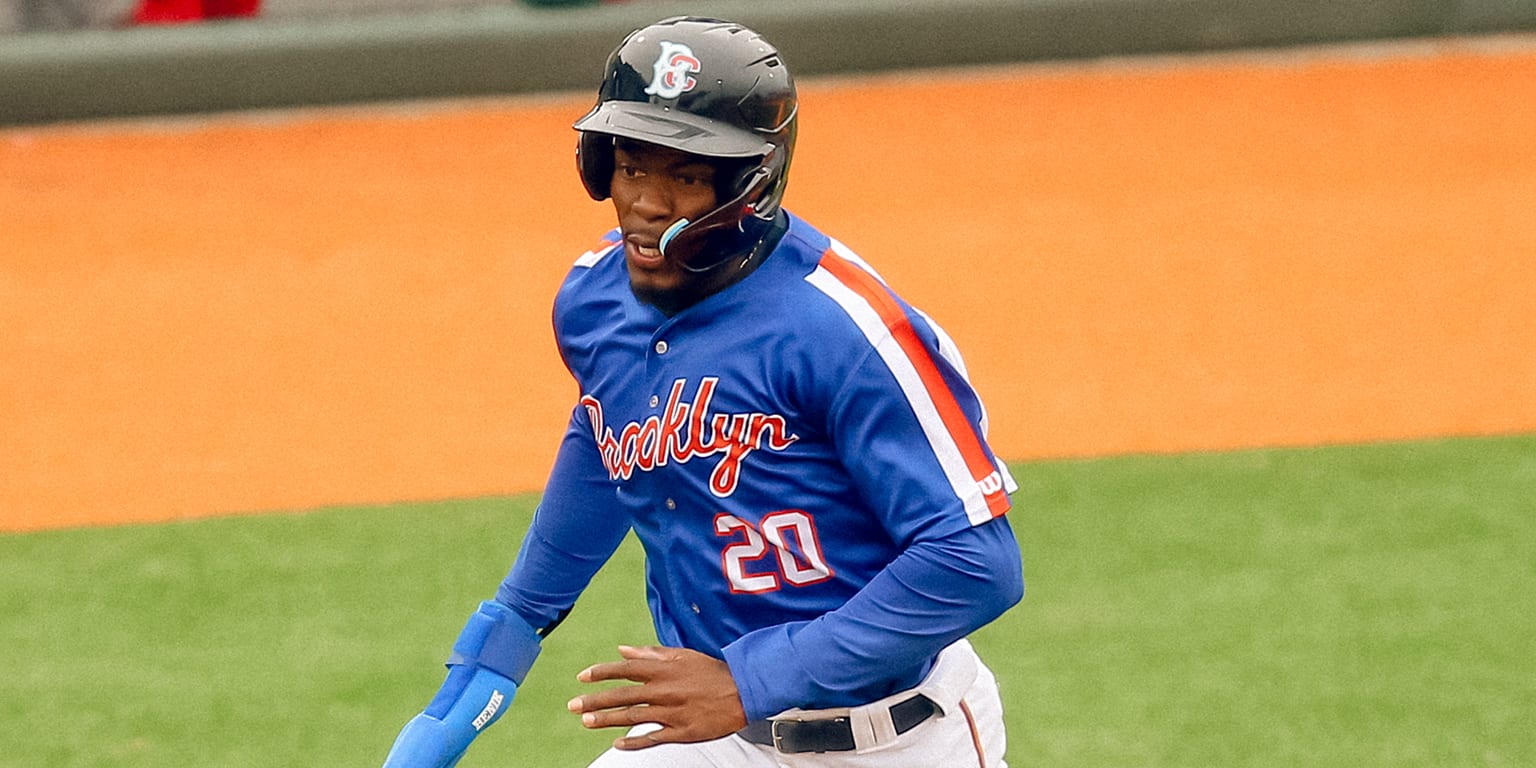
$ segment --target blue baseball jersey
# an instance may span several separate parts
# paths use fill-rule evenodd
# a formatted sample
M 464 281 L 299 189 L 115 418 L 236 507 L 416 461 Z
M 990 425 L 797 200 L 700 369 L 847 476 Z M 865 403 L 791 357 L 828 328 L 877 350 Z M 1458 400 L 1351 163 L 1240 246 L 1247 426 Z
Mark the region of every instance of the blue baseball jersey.
M 788 213 L 788 231 L 759 267 L 740 281 L 669 318 L 633 297 L 617 229 L 577 261 L 555 299 L 554 326 L 559 349 L 581 392 L 534 520 L 498 597 L 538 627 L 562 616 L 630 529 L 645 550 L 647 595 L 659 642 L 709 653 L 729 661 L 750 718 L 792 708 L 857 705 L 916 683 L 940 648 L 1000 614 L 1017 596 L 969 604 L 944 590 L 968 596 L 987 582 L 1021 583 L 1018 550 L 1005 519 L 1016 484 L 985 441 L 986 416 L 952 341 L 930 319 L 902 301 L 855 253 Z

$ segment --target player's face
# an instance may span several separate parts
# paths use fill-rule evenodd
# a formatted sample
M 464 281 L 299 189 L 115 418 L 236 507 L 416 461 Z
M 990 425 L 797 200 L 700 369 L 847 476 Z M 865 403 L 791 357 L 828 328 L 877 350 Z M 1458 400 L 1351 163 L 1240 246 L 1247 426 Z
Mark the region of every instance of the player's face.
M 663 256 L 658 246 L 662 235 L 668 227 L 681 218 L 696 220 L 717 207 L 716 168 L 707 159 L 672 149 L 635 141 L 620 140 L 615 147 L 615 166 L 610 191 L 621 231 L 632 290 L 639 299 L 671 313 L 696 301 L 708 292 L 706 280 L 681 268 L 674 254 Z

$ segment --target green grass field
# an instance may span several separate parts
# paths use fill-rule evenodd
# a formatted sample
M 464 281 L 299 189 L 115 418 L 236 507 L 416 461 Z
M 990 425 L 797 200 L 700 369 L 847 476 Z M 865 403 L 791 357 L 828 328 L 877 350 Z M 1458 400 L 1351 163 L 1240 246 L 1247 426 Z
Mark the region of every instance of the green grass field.
M 1348 447 L 1016 464 L 1021 486 L 1011 518 L 1023 545 L 1029 591 L 1022 605 L 975 637 L 977 646 L 999 674 L 1009 715 L 1011 763 L 1028 766 L 1536 766 L 1536 619 L 1529 607 L 1536 582 L 1536 435 Z M 492 592 L 515 552 L 535 500 L 518 497 L 0 536 L 0 764 L 3 768 L 324 766 L 379 765 L 400 725 L 429 700 L 442 676 L 441 662 L 469 611 Z M 652 639 L 643 605 L 638 548 L 629 543 L 554 636 L 509 714 L 474 746 L 460 766 L 584 766 L 612 734 L 584 732 L 564 709 L 582 665 L 612 656 L 612 645 Z

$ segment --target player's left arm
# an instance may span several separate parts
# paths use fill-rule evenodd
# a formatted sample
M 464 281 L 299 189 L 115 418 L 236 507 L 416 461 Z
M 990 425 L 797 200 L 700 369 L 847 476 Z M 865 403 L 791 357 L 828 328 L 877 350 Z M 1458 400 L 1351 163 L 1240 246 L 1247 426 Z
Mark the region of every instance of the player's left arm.
M 911 546 L 846 605 L 814 621 L 777 626 L 751 633 L 725 648 L 725 661 L 686 648 L 620 647 L 620 660 L 593 665 L 579 674 L 582 683 L 622 680 L 638 683 L 580 695 L 567 704 L 589 728 L 626 727 L 644 723 L 659 723 L 660 729 L 614 740 L 618 749 L 641 749 L 663 743 L 699 741 L 723 737 L 756 720 L 812 702 L 860 698 L 871 684 L 889 676 L 892 669 L 915 669 L 943 648 L 999 615 L 1021 598 L 1023 586 L 1017 545 L 1006 521 L 1001 519 Z
M 861 698 L 870 685 L 888 677 L 893 669 L 916 669 L 939 650 L 999 615 L 1020 598 L 1023 587 L 1017 545 L 1006 522 L 1000 519 L 944 537 L 912 545 L 846 605 L 814 621 L 783 625 L 748 634 L 725 649 L 726 662 L 686 648 L 620 647 L 621 660 L 593 665 L 578 675 L 582 682 L 625 680 L 637 683 L 578 696 L 567 705 L 590 728 L 625 727 L 645 723 L 660 723 L 661 729 L 616 739 L 618 749 L 640 749 L 662 743 L 700 741 L 729 735 L 754 720 L 809 703 Z
M 812 621 L 767 628 L 746 635 L 724 649 L 748 717 L 756 719 L 818 702 L 859 700 L 898 670 L 914 671 L 945 647 L 995 619 L 1022 598 L 1024 587 L 1020 549 L 1006 518 L 1014 483 L 985 440 L 985 412 L 947 338 L 924 317 L 909 312 L 910 323 L 876 342 L 840 385 L 828 406 L 828 429 L 862 498 L 904 550 L 845 605 Z
M 747 719 L 755 720 L 816 702 L 856 700 L 873 684 L 890 677 L 892 670 L 914 670 L 945 647 L 998 617 L 1022 598 L 1024 587 L 1018 545 L 1006 520 L 999 519 L 938 539 L 920 542 L 908 548 L 845 605 L 814 620 L 781 625 L 749 633 L 724 649 Z

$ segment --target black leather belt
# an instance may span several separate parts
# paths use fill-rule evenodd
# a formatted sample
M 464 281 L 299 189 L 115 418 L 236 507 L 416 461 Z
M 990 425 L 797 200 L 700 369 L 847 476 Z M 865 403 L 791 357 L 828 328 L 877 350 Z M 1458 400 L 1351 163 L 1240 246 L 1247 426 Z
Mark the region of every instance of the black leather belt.
M 837 717 L 824 719 L 806 720 L 784 719 L 752 722 L 737 734 L 747 741 L 756 744 L 772 746 L 783 753 L 826 752 L 850 751 L 856 748 L 849 717 Z M 905 733 L 939 712 L 939 708 L 929 697 L 919 694 L 891 706 L 889 710 L 897 735 Z

